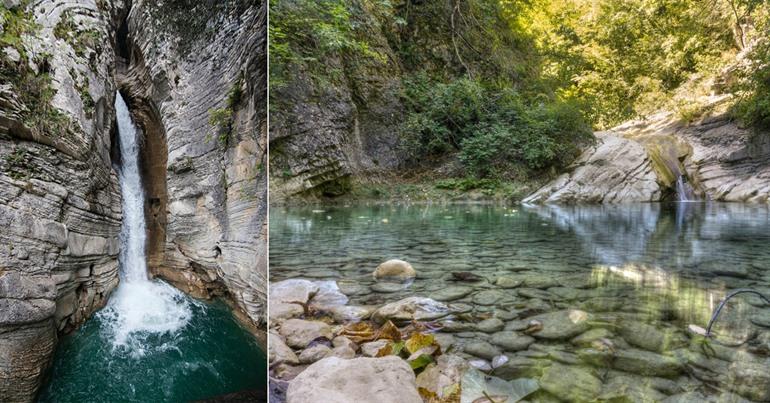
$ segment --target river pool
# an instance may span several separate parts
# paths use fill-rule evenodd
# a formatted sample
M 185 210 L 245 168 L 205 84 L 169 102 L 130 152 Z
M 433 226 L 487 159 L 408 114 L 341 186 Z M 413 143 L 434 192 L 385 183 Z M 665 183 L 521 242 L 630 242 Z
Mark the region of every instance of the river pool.
M 436 322 L 445 347 L 467 358 L 489 358 L 505 352 L 510 362 L 494 373 L 505 379 L 531 377 L 549 385 L 531 397 L 536 401 L 548 401 L 564 387 L 546 368 L 558 368 L 565 377 L 600 381 L 600 398 L 658 401 L 673 395 L 676 402 L 705 397 L 730 401 L 770 399 L 770 360 L 770 307 L 753 295 L 742 295 L 730 300 L 713 329 L 717 337 L 707 343 L 687 329 L 691 324 L 705 328 L 717 304 L 730 291 L 747 287 L 770 296 L 770 208 L 759 205 L 707 203 L 673 203 L 605 206 L 521 206 L 457 205 L 273 207 L 270 216 L 270 281 L 289 279 L 335 280 L 351 305 L 378 306 L 410 296 L 429 297 L 450 305 L 455 314 Z M 371 272 L 387 259 L 404 259 L 414 267 L 418 276 L 410 285 L 374 281 Z M 550 337 L 527 336 L 530 319 L 536 316 L 555 330 Z M 569 323 L 575 311 L 589 316 L 587 322 Z M 452 273 L 476 274 L 476 281 L 465 281 Z

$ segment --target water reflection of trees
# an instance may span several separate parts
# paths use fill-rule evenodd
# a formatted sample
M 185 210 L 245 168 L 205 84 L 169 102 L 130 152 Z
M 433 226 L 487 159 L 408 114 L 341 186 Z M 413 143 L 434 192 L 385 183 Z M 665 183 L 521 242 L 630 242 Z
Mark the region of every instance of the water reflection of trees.
M 714 203 L 673 203 L 668 204 L 611 205 L 607 206 L 545 206 L 529 207 L 527 210 L 553 222 L 564 230 L 574 234 L 581 244 L 584 251 L 592 256 L 599 263 L 609 265 L 622 265 L 628 263 L 638 263 L 657 266 L 669 271 L 690 272 L 694 274 L 703 273 L 716 264 L 742 267 L 765 260 L 770 261 L 770 256 L 765 246 L 770 238 L 770 209 L 765 205 L 757 205 Z

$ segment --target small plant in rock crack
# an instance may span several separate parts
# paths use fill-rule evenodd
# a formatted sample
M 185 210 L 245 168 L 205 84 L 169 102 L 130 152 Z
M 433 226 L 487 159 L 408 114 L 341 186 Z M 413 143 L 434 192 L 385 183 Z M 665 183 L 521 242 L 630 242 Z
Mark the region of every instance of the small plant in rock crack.
M 220 144 L 226 146 L 229 140 L 231 130 L 233 110 L 226 108 L 218 108 L 210 111 L 209 116 L 209 123 L 218 129 L 217 138 Z M 210 141 L 211 136 L 207 137 Z
M 209 111 L 209 123 L 217 129 L 217 139 L 222 146 L 227 147 L 233 131 L 234 118 L 235 112 L 243 96 L 243 73 L 241 73 L 238 78 L 229 91 L 228 94 L 225 107 L 213 109 Z M 212 137 L 209 135 L 206 140 L 210 141 Z
M 11 153 L 6 155 L 5 162 L 7 166 L 6 169 L 10 177 L 16 180 L 21 180 L 29 178 L 30 174 L 30 169 L 28 159 L 28 151 L 22 148 L 17 148 Z

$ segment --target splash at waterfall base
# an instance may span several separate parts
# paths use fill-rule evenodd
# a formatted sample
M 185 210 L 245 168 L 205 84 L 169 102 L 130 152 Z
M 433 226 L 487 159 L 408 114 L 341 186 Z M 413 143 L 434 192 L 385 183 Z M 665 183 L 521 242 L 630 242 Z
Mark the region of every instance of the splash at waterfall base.
M 249 333 L 238 324 L 226 305 L 220 302 L 206 303 L 192 300 L 180 293 L 179 297 L 186 299 L 188 314 L 186 325 L 179 329 L 170 330 L 175 324 L 167 325 L 156 323 L 159 328 L 134 332 L 129 335 L 115 333 L 116 327 L 108 307 L 87 322 L 77 331 L 61 339 L 55 357 L 49 383 L 45 385 L 39 397 L 39 402 L 172 401 L 188 401 L 208 398 L 236 391 L 265 389 L 265 356 Z M 153 283 L 172 292 L 179 292 L 164 283 Z M 165 326 L 165 331 L 157 331 Z

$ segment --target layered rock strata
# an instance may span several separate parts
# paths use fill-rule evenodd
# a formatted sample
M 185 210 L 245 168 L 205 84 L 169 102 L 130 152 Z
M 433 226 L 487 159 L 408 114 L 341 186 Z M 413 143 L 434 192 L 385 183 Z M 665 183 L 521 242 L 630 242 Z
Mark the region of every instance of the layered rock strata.
M 364 29 L 368 46 L 381 55 L 383 61 L 345 57 L 329 53 L 315 63 L 327 72 L 337 71 L 340 77 L 328 83 L 326 79 L 318 79 L 317 74 L 305 67 L 291 66 L 291 77 L 285 84 L 274 83 L 271 88 L 270 152 L 271 156 L 271 201 L 283 201 L 296 194 L 312 196 L 338 196 L 348 191 L 352 180 L 356 177 L 377 175 L 377 173 L 395 169 L 400 161 L 397 149 L 399 126 L 403 117 L 404 106 L 399 98 L 401 90 L 401 67 L 396 53 L 388 42 L 386 29 L 374 15 L 362 12 L 356 24 Z
M 597 133 L 598 145 L 585 150 L 581 157 L 563 174 L 525 199 L 524 203 L 609 203 L 675 200 L 677 181 L 680 176 L 692 186 L 700 199 L 717 201 L 767 203 L 770 196 L 770 136 L 742 127 L 725 112 L 730 97 L 718 96 L 710 99 L 704 108 L 722 112 L 708 114 L 692 124 L 684 124 L 671 112 L 661 112 L 644 120 L 632 121 L 617 127 L 606 133 Z
M 266 56 L 266 8 L 263 2 L 244 0 L 205 4 L 197 2 L 159 3 L 148 1 L 135 2 L 118 32 L 127 32 L 117 77 L 121 90 L 127 94 L 134 117 L 145 134 L 146 145 L 143 151 L 148 205 L 148 263 L 151 271 L 189 293 L 203 297 L 227 295 L 250 322 L 258 326 L 265 325 L 266 249 L 264 243 L 266 232 L 266 188 L 265 156 Z
M 246 0 L 212 4 L 105 1 L 66 2 L 51 0 L 32 3 L 7 0 L 0 23 L 4 33 L 0 57 L 0 246 L 0 401 L 32 401 L 51 359 L 59 334 L 72 330 L 103 305 L 118 282 L 118 257 L 121 210 L 119 186 L 115 170 L 120 166 L 113 102 L 118 89 L 124 94 L 143 133 L 142 164 L 148 203 L 148 261 L 153 272 L 197 297 L 223 296 L 233 303 L 239 316 L 255 329 L 265 324 L 266 240 L 265 107 L 265 54 L 266 8 L 262 2 Z
M 104 304 L 118 281 L 118 252 L 121 211 L 119 187 L 110 156 L 115 86 L 112 79 L 114 58 L 109 45 L 111 37 L 109 26 L 111 6 L 87 1 L 75 3 L 55 1 L 42 1 L 29 6 L 11 4 L 2 24 L 12 36 L 11 25 L 24 27 L 15 45 L 3 46 L 1 60 L 3 81 L 0 85 L 0 245 L 0 398 L 11 402 L 32 400 L 55 347 L 58 332 L 73 329 Z

